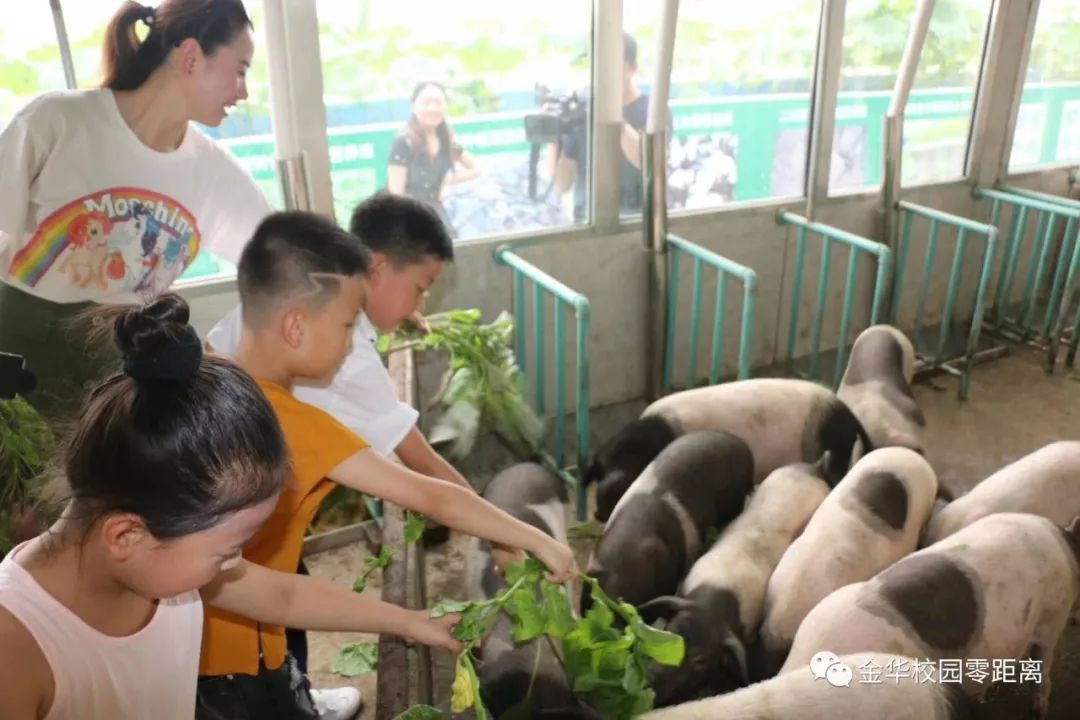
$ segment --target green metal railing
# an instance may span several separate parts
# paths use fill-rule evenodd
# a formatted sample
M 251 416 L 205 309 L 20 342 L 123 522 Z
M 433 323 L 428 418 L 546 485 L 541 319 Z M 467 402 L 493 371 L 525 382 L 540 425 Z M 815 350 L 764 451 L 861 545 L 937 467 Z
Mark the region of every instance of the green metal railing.
M 822 334 L 826 306 L 833 245 L 838 243 L 849 247 L 848 263 L 833 386 L 837 387 L 841 381 L 850 349 L 849 343 L 857 275 L 857 261 L 860 253 L 875 258 L 877 266 L 869 318 L 869 325 L 875 325 L 880 317 L 892 261 L 892 252 L 885 245 L 821 223 L 813 222 L 790 212 L 782 211 L 778 214 L 778 223 L 791 225 L 799 229 L 796 250 L 789 331 L 787 344 L 786 365 L 789 372 L 796 374 L 794 364 L 805 262 L 807 235 L 812 233 L 821 237 L 823 242 L 816 305 L 812 328 L 810 366 L 807 378 L 818 380 Z
M 1080 242 L 1076 242 L 1080 231 L 1080 210 L 1056 201 L 1052 202 L 1032 196 L 1032 191 L 977 189 L 975 197 L 993 200 L 991 224 L 1000 229 L 1001 212 L 1006 205 L 1012 209 L 1010 227 L 1004 244 L 990 329 L 1012 341 L 1037 344 L 1041 341 L 1048 344 L 1047 371 L 1053 371 L 1063 324 L 1080 260 Z M 1025 276 L 1017 313 L 1010 316 L 1010 308 L 1022 252 L 1027 246 L 1029 218 L 1033 212 L 1036 225 L 1031 247 L 1032 253 Z M 1060 244 L 1055 248 L 1060 221 L 1064 221 L 1064 230 Z M 1040 322 L 1038 310 L 1041 296 L 1047 298 Z
M 515 351 L 518 364 L 524 374 L 532 379 L 534 408 L 542 418 L 546 413 L 546 357 L 548 345 L 546 335 L 546 296 L 550 296 L 554 304 L 553 311 L 555 405 L 553 418 L 554 426 L 554 454 L 543 451 L 545 463 L 569 484 L 577 489 L 577 517 L 582 521 L 586 520 L 587 492 L 580 478 L 587 465 L 589 448 L 590 396 L 588 353 L 588 339 L 590 324 L 590 303 L 584 295 L 573 290 L 522 258 L 513 251 L 514 245 L 503 245 L 494 250 L 495 263 L 512 268 L 513 277 L 513 304 L 515 323 Z M 567 386 L 565 310 L 572 311 L 576 320 L 576 409 L 575 416 L 577 439 L 575 476 L 568 471 L 567 454 Z M 530 364 L 526 351 L 526 278 L 532 283 L 532 314 L 533 358 Z
M 1067 227 L 1064 237 L 1064 244 L 1059 260 L 1058 275 L 1065 265 L 1063 261 L 1071 241 L 1072 251 L 1067 268 L 1063 289 L 1053 326 L 1049 334 L 1049 344 L 1046 371 L 1052 372 L 1056 363 L 1059 344 L 1063 336 L 1063 327 L 1070 303 L 1075 290 L 1074 283 L 1080 262 L 1080 231 L 1074 239 Z M 1015 187 L 1001 186 L 1001 191 L 1061 206 L 1072 211 L 1080 211 L 1080 200 Z M 1066 366 L 1074 367 L 1077 346 L 1080 341 L 1080 308 L 1079 305 L 1071 329 L 1072 333 L 1066 358 Z
M 667 296 L 665 346 L 662 391 L 666 393 L 672 389 L 672 379 L 675 356 L 676 324 L 679 301 L 680 277 L 680 258 L 683 253 L 693 260 L 690 320 L 690 338 L 686 388 L 693 388 L 697 383 L 697 369 L 702 303 L 703 265 L 709 265 L 717 270 L 717 288 L 710 363 L 709 384 L 715 384 L 719 381 L 723 357 L 726 323 L 726 303 L 729 276 L 740 281 L 743 287 L 743 302 L 738 355 L 738 379 L 748 378 L 750 373 L 750 347 L 752 335 L 757 284 L 757 274 L 751 269 L 674 235 L 668 234 L 665 239 L 669 250 L 669 282 Z
M 941 367 L 953 359 L 944 357 L 959 293 L 960 273 L 964 260 L 969 234 L 985 239 L 982 257 L 982 266 L 976 290 L 958 394 L 962 400 L 967 398 L 970 386 L 971 374 L 985 312 L 985 297 L 991 276 L 998 232 L 996 227 L 975 222 L 968 219 L 912 203 L 902 201 L 897 205 L 902 218 L 902 232 L 897 254 L 897 262 L 893 285 L 890 322 L 896 326 L 904 288 L 903 283 L 911 241 L 913 221 L 916 215 L 929 220 L 926 251 L 917 297 L 917 307 L 912 340 L 917 352 L 924 345 L 921 341 L 925 306 L 937 253 L 939 229 L 943 226 L 956 230 L 955 247 L 936 348 L 932 355 L 919 354 L 921 359 L 932 367 Z

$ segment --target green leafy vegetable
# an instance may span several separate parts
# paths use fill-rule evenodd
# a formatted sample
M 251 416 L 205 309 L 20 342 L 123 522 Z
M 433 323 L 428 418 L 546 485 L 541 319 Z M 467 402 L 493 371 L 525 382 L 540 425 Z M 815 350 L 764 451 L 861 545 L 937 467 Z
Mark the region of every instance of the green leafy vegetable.
M 471 452 L 482 430 L 494 432 L 519 458 L 533 457 L 542 444 L 545 426 L 522 395 L 523 379 L 512 350 L 513 321 L 507 313 L 503 313 L 490 324 L 481 324 L 480 310 L 451 310 L 427 317 L 431 332 L 422 334 L 415 330 L 400 331 L 394 340 L 416 345 L 422 350 L 445 350 L 449 355 L 449 366 L 440 390 L 432 400 L 446 407 L 428 437 L 433 444 L 448 445 L 448 456 L 457 459 L 463 458 Z M 386 350 L 392 350 L 393 341 L 388 341 Z
M 377 642 L 359 642 L 345 645 L 333 661 L 330 668 L 332 672 L 347 677 L 355 677 L 372 672 L 377 668 L 378 650 Z
M 465 643 L 477 640 L 488 632 L 498 616 L 498 608 L 489 603 L 475 603 L 470 605 L 463 612 L 460 620 L 453 629 L 452 636 L 456 639 Z
M 425 517 L 417 513 L 410 512 L 405 523 L 404 538 L 406 544 L 411 544 L 417 542 L 421 539 L 426 528 L 427 521 Z
M 395 554 L 409 544 L 417 542 L 421 538 L 427 522 L 425 517 L 417 513 L 409 512 L 405 523 L 404 536 L 404 542 L 398 546 L 382 546 L 378 554 L 364 558 L 363 562 L 366 568 L 365 572 L 355 580 L 352 588 L 354 592 L 361 593 L 365 591 L 369 577 L 377 570 L 384 570 L 389 564 Z
M 426 705 L 414 705 L 399 715 L 394 718 L 394 720 L 441 720 L 443 713 L 436 708 Z
M 574 615 L 566 589 L 561 586 L 545 581 L 542 585 L 542 614 L 545 623 L 543 633 L 556 638 L 565 638 L 576 626 L 577 621 Z
M 475 603 L 467 601 L 456 601 L 450 600 L 438 603 L 431 611 L 431 617 L 436 618 L 442 617 L 448 614 L 455 613 L 462 613 Z
M 511 619 L 513 641 L 518 644 L 545 636 L 566 672 L 571 687 L 579 699 L 608 718 L 628 720 L 653 708 L 654 693 L 648 686 L 648 666 L 651 661 L 677 666 L 682 663 L 685 651 L 681 636 L 653 628 L 644 623 L 633 606 L 613 600 L 604 593 L 595 579 L 582 575 L 594 602 L 583 618 L 575 617 L 566 589 L 544 578 L 544 566 L 532 557 L 506 567 L 506 586 L 491 599 L 478 602 L 443 601 L 431 611 L 434 618 L 450 613 L 462 613 L 462 618 L 453 632 L 454 637 L 466 643 L 456 666 L 453 709 L 475 707 L 479 718 L 483 712 L 471 652 L 477 641 L 490 630 L 500 612 Z M 528 696 L 513 710 L 512 717 L 526 717 L 531 707 Z
M 507 612 L 513 620 L 512 629 L 512 636 L 515 643 L 519 644 L 530 640 L 543 634 L 546 625 L 541 606 L 537 601 L 534 587 L 528 586 L 521 586 L 510 595 L 505 606 Z
M 563 646 L 566 658 L 565 663 L 573 689 L 584 701 L 607 717 L 619 719 L 631 718 L 653 708 L 654 694 L 648 686 L 647 671 L 650 658 L 666 665 L 680 665 L 685 654 L 684 641 L 680 636 L 653 628 L 644 623 L 633 606 L 613 600 L 605 594 L 595 579 L 583 576 L 594 602 L 578 626 L 565 636 Z M 620 630 L 614 626 L 617 616 L 626 623 Z

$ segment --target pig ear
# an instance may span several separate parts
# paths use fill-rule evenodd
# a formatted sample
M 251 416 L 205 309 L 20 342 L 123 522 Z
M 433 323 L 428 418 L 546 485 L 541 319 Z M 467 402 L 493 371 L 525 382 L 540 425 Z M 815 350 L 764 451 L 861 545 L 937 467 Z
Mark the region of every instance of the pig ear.
M 581 482 L 585 487 L 599 480 L 604 474 L 604 470 L 603 465 L 598 455 L 594 455 L 591 461 L 585 471 L 581 479 Z
M 649 601 L 638 607 L 638 611 L 642 618 L 647 624 L 651 624 L 662 618 L 666 620 L 669 620 L 685 607 L 686 603 L 685 599 L 675 596 L 662 596 Z
M 1080 516 L 1076 516 L 1068 525 L 1066 529 L 1067 533 L 1080 541 Z
M 741 680 L 743 688 L 750 685 L 748 661 L 746 649 L 741 640 L 733 634 L 728 634 L 724 641 L 724 650 L 729 659 L 734 665 L 735 674 Z

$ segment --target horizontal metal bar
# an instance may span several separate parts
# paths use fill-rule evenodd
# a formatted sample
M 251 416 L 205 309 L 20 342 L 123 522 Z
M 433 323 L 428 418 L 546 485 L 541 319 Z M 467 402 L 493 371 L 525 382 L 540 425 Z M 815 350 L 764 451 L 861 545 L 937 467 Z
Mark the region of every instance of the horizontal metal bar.
M 931 220 L 936 220 L 983 235 L 988 236 L 996 230 L 992 225 L 979 223 L 963 217 L 906 201 L 900 201 L 897 206 L 902 210 Z
M 965 374 L 963 370 L 953 367 L 954 363 L 964 360 L 964 355 L 938 364 L 928 363 L 924 357 L 917 358 L 913 378 L 915 382 L 945 372 L 960 378 Z M 972 356 L 972 365 L 979 365 L 1010 355 L 1010 350 L 1008 345 L 999 345 L 976 352 Z
M 1080 200 L 1060 196 L 1011 186 L 998 186 L 1001 191 L 1010 193 L 1054 204 L 1060 204 L 1068 208 L 1080 210 Z
M 499 246 L 494 253 L 495 261 L 499 264 L 511 267 L 520 271 L 536 283 L 574 307 L 576 313 L 581 313 L 588 305 L 588 300 L 584 295 L 570 288 L 514 253 L 508 246 Z
M 728 273 L 737 276 L 746 284 L 756 284 L 757 275 L 755 271 L 747 267 L 677 236 L 668 233 L 666 239 L 667 243 Z
M 888 247 L 882 244 L 840 229 L 820 223 L 810 221 L 805 218 L 783 210 L 778 216 L 778 220 L 783 223 L 805 228 L 810 231 L 845 243 L 881 258 L 889 257 L 891 253 Z
M 1043 212 L 1055 213 L 1065 217 L 1080 218 L 1080 210 L 1074 210 L 1055 203 L 1046 202 L 1028 197 L 991 189 L 977 189 L 975 193 L 976 197 L 997 200 L 1010 204 L 1025 207 Z

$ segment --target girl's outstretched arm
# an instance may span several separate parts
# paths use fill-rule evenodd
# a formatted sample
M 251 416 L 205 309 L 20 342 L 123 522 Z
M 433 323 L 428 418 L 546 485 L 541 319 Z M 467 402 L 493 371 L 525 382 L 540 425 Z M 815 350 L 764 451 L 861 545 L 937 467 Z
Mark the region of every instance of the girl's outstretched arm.
M 308 630 L 362 632 L 396 635 L 428 645 L 458 652 L 461 646 L 449 633 L 460 616 L 450 615 L 433 620 L 425 610 L 409 610 L 316 578 L 275 571 L 243 560 L 235 567 L 222 572 L 214 582 L 202 589 L 201 593 L 205 603 L 263 623 Z

